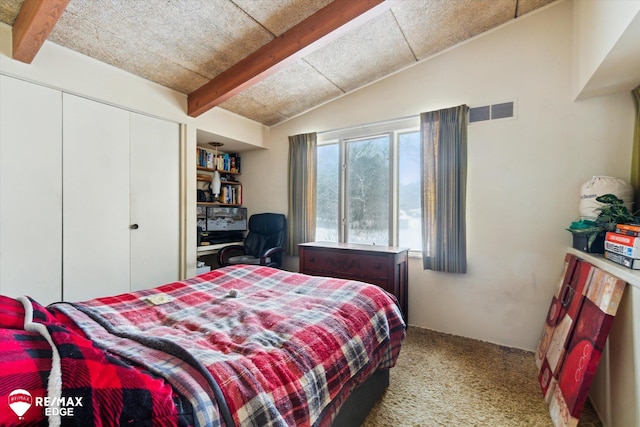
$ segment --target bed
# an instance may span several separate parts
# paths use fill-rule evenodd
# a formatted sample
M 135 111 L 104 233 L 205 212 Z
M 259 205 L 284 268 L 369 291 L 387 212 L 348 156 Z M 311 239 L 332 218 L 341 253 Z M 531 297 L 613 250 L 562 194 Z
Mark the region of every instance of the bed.
M 186 280 L 151 289 L 75 303 L 61 302 L 44 307 L 28 297 L 11 298 L 0 296 L 0 405 L 6 402 L 10 410 L 0 409 L 0 425 L 269 426 L 321 426 L 358 424 L 388 384 L 388 370 L 395 365 L 406 330 L 395 297 L 372 285 L 339 279 L 308 276 L 260 266 L 230 266 Z

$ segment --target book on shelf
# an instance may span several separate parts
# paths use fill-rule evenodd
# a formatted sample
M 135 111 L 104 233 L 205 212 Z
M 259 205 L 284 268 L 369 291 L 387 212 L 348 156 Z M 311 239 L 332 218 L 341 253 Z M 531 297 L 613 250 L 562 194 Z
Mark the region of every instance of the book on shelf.
M 633 247 L 610 241 L 605 241 L 604 248 L 609 251 L 615 253 L 628 257 L 636 259 L 640 259 L 640 248 Z
M 616 227 L 615 232 L 619 234 L 636 237 L 640 236 L 640 224 L 617 224 Z
M 636 236 L 630 236 L 618 233 L 612 232 L 607 232 L 605 237 L 605 241 L 621 244 L 627 246 L 636 248 L 640 248 L 640 237 Z
M 227 192 L 228 190 L 227 186 L 222 186 L 220 191 L 221 191 L 219 199 L 221 203 L 229 203 L 228 200 Z
M 631 258 L 626 256 L 609 251 L 605 249 L 605 255 L 604 253 L 605 258 L 613 262 L 631 269 L 636 270 L 640 270 L 640 259 Z
M 217 169 L 221 172 L 225 172 L 240 173 L 240 156 L 236 153 L 221 153 L 216 156 L 215 153 L 205 149 L 197 147 L 196 150 L 197 165 L 209 169 Z
M 225 204 L 242 205 L 242 187 L 234 185 L 223 185 L 221 188 L 221 193 L 219 199 L 220 202 Z

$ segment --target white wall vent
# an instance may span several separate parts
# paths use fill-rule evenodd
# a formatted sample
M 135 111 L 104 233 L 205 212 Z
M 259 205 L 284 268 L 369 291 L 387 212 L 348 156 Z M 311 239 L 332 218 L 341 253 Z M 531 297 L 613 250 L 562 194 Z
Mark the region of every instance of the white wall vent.
M 493 120 L 514 117 L 514 102 L 507 102 L 505 103 L 494 104 L 489 106 L 474 107 L 469 109 L 469 122 L 472 123 L 482 121 Z

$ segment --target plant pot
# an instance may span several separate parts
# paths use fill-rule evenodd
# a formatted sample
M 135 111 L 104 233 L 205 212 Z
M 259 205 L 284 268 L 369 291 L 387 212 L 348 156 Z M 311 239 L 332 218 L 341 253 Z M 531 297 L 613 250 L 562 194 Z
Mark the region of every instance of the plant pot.
M 573 239 L 573 248 L 586 252 L 591 253 L 604 254 L 604 246 L 605 234 L 606 233 L 602 232 L 597 235 L 590 248 L 588 244 L 589 234 L 584 234 L 572 233 Z

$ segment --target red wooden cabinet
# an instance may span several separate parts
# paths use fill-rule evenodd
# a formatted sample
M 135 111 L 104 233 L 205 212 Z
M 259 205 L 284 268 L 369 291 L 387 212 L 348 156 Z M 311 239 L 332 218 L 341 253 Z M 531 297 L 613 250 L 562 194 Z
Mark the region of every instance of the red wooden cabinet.
M 299 244 L 299 272 L 312 275 L 333 277 L 360 281 L 377 285 L 396 297 L 406 323 L 408 316 L 408 248 L 392 247 L 343 243 L 321 242 Z

